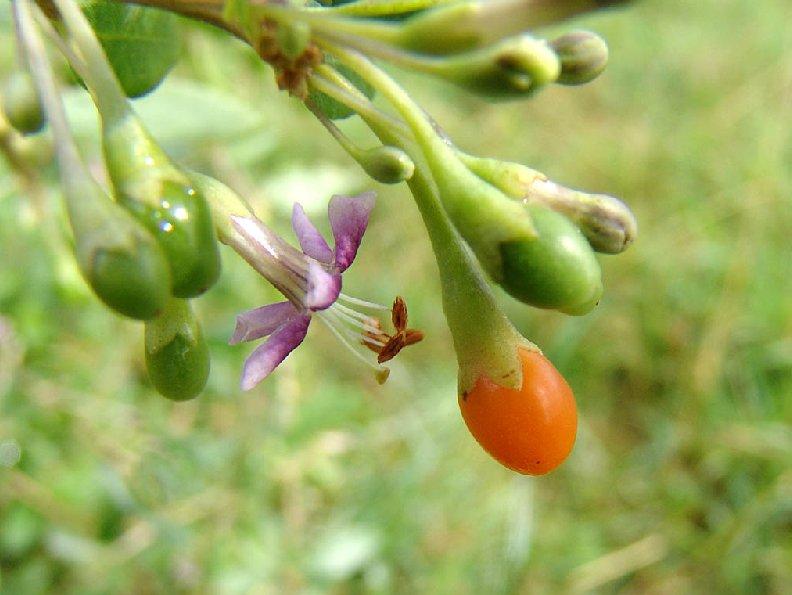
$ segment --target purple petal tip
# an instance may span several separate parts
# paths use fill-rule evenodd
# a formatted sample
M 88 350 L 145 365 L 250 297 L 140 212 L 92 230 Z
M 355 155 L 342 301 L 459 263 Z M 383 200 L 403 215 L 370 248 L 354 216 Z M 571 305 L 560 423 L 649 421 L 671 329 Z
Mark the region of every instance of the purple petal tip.
M 335 241 L 335 263 L 339 272 L 346 270 L 354 260 L 368 224 L 370 215 L 375 203 L 375 194 L 373 190 L 356 196 L 349 196 L 337 195 L 332 197 L 328 209 L 328 214 Z

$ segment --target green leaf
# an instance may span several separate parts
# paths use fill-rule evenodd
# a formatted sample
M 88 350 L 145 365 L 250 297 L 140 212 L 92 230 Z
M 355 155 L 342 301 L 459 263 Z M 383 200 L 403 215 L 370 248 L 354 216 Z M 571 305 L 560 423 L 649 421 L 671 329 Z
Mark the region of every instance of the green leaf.
M 91 24 L 124 90 L 129 97 L 138 97 L 148 93 L 158 86 L 178 60 L 180 45 L 176 16 L 172 13 L 145 7 L 133 6 L 107 0 L 90 0 L 81 4 L 84 12 Z

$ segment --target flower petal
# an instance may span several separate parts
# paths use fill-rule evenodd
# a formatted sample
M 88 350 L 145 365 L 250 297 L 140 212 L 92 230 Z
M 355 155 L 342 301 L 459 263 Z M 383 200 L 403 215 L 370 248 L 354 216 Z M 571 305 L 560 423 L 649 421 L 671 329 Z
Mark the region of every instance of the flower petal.
M 292 226 L 302 249 L 305 254 L 319 261 L 327 263 L 331 263 L 333 259 L 333 253 L 323 236 L 319 232 L 307 216 L 302 206 L 298 203 L 294 203 L 292 215 Z
M 328 211 L 329 218 L 335 241 L 335 264 L 341 273 L 352 264 L 364 233 L 368 224 L 370 213 L 374 207 L 375 193 L 370 191 L 353 197 L 340 195 L 333 196 L 329 204 Z
M 295 348 L 301 344 L 306 335 L 310 320 L 310 316 L 300 315 L 288 321 L 272 333 L 265 343 L 256 348 L 246 361 L 244 367 L 241 382 L 241 390 L 250 390 L 270 374 Z
M 341 275 L 337 273 L 329 273 L 318 263 L 310 260 L 308 270 L 308 288 L 306 298 L 306 305 L 310 310 L 317 311 L 326 309 L 336 301 L 341 291 Z
M 237 316 L 235 330 L 229 341 L 231 345 L 258 339 L 270 334 L 285 323 L 299 314 L 298 310 L 289 302 L 285 301 L 271 304 L 247 311 Z

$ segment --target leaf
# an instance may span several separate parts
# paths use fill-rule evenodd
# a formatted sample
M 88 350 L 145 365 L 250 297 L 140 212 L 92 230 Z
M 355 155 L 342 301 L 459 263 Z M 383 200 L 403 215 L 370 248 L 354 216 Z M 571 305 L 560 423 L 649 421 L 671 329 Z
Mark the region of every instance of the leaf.
M 180 45 L 176 16 L 170 12 L 143 7 L 128 5 L 107 0 L 90 0 L 81 4 L 86 17 L 90 22 L 124 90 L 129 97 L 138 97 L 148 93 L 158 86 L 178 60 Z

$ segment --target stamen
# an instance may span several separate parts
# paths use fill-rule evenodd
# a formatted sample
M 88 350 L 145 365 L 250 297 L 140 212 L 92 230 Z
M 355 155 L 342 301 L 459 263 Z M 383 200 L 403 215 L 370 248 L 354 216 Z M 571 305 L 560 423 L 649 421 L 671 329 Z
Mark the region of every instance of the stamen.
M 343 293 L 340 293 L 338 301 L 345 301 L 351 304 L 375 310 L 390 311 L 391 309 L 390 307 L 371 302 L 370 302 L 349 296 Z
M 339 311 L 344 313 L 345 315 L 355 319 L 365 324 L 370 323 L 373 317 L 359 312 L 342 304 L 337 301 L 334 305 Z
M 364 332 L 360 332 L 361 326 L 357 320 L 351 318 L 346 314 L 336 309 L 335 305 L 326 311 L 328 315 L 334 319 L 351 340 L 355 340 L 360 339 L 364 340 L 368 339 L 372 344 L 381 346 L 386 343 L 378 337 L 383 333 L 378 327 L 368 323 L 362 326 Z M 343 326 L 345 323 L 353 328 Z
M 316 313 L 323 322 L 339 340 L 353 355 L 367 366 L 374 370 L 376 373 L 381 374 L 383 370 L 388 370 L 385 367 L 374 364 L 368 360 L 352 346 L 339 330 L 327 319 L 328 317 L 326 311 Z

